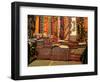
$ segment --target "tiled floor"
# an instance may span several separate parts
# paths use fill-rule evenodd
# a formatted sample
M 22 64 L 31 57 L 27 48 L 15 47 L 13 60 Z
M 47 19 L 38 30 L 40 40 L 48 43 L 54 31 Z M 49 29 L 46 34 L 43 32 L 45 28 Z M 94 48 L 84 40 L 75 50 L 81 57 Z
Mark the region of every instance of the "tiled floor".
M 61 65 L 70 65 L 81 64 L 81 62 L 77 61 L 59 61 L 47 60 L 37 60 L 33 61 L 30 65 L 29 63 L 29 66 L 48 66 Z

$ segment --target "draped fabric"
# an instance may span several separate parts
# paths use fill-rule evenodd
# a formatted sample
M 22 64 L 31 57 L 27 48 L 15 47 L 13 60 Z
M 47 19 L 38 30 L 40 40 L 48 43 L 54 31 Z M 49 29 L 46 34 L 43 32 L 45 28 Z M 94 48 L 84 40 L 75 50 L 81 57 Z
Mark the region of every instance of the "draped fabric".
M 44 31 L 43 32 L 44 24 L 44 16 L 39 16 L 39 21 L 40 19 L 39 24 L 39 33 L 43 33 Z
M 47 36 L 48 32 L 48 28 L 49 24 L 48 20 L 48 16 L 44 16 L 44 32 Z
M 60 15 L 58 18 L 58 40 L 60 40 Z
M 54 36 L 58 38 L 58 17 L 55 16 L 54 19 L 54 23 L 53 21 L 54 25 Z
M 68 16 L 47 16 L 39 15 L 41 16 L 33 15 L 29 15 L 28 18 L 28 23 L 29 21 L 28 26 L 28 37 L 31 38 L 32 38 L 34 33 L 37 34 L 44 34 L 49 37 L 49 36 L 54 35 L 52 36 L 60 40 L 69 40 L 70 35 L 71 31 L 71 27 L 72 27 L 71 25 L 72 17 Z M 85 36 L 86 36 L 88 25 L 88 18 L 86 17 L 75 17 L 76 19 L 77 35 L 78 42 L 79 41 L 81 41 L 84 37 Z
M 64 40 L 64 19 L 63 18 L 65 17 L 60 17 L 60 39 L 63 40 Z
M 57 38 L 61 40 L 68 40 L 70 28 L 70 22 L 71 24 L 70 19 L 70 17 L 66 16 L 44 16 L 40 15 L 42 16 L 29 16 L 31 17 L 27 20 L 32 22 L 29 22 L 29 27 L 34 28 L 31 30 L 30 28 L 29 31 L 32 31 L 32 32 L 27 32 L 31 35 L 28 36 L 32 36 L 32 33 L 33 32 L 33 34 L 36 33 L 34 34 L 39 34 L 39 33 L 47 35 L 50 35 L 48 36 L 52 35 Z
M 71 25 L 71 18 L 66 16 L 64 18 L 64 40 L 69 40 L 70 31 Z
M 51 19 L 51 34 L 54 35 L 54 16 L 52 16 Z
M 51 35 L 51 16 L 48 16 L 48 35 Z
M 36 27 L 35 32 L 36 34 L 39 33 L 39 16 L 36 16 L 35 29 Z
M 84 42 L 87 38 L 87 32 L 88 28 L 87 30 L 88 26 L 88 18 L 86 17 L 77 17 L 76 19 L 77 23 L 77 27 L 78 35 L 78 41 L 80 42 Z

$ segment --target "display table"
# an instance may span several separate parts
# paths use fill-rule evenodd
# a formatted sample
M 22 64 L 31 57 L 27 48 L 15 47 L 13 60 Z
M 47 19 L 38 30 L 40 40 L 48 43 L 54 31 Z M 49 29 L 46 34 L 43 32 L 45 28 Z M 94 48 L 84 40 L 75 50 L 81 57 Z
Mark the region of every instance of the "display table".
M 63 61 L 68 60 L 68 51 L 69 53 L 68 48 L 69 50 L 68 46 L 61 45 L 61 46 L 56 47 L 58 46 L 54 47 L 49 47 L 39 48 L 37 49 L 38 55 L 38 59 L 44 59 L 55 60 L 59 60 Z
M 62 45 L 58 46 L 60 47 L 56 47 L 52 49 L 52 51 L 51 60 L 55 60 L 64 61 L 68 60 L 68 56 L 69 50 L 68 46 Z

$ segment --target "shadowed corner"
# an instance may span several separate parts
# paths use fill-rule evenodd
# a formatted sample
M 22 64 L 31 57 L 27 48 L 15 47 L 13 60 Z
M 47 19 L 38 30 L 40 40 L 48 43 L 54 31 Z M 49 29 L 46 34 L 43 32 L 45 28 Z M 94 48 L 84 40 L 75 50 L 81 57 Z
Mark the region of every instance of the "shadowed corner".
M 88 51 L 87 46 L 86 48 L 80 58 L 80 59 L 82 62 L 82 64 L 88 64 Z

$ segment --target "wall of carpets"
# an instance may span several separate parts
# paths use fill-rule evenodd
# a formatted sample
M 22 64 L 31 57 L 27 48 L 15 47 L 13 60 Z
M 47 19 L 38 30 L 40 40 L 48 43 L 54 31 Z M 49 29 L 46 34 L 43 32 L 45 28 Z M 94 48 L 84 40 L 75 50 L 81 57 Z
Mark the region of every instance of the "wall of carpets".
M 78 41 L 83 41 L 83 37 L 84 38 L 86 37 L 87 39 L 87 34 L 88 22 L 88 18 L 86 17 L 77 17 L 61 16 L 40 16 L 32 15 L 28 15 L 28 38 L 33 38 L 35 36 L 40 35 L 38 36 L 48 37 L 52 37 L 52 36 L 60 40 L 67 40 L 71 37 L 70 35 L 76 31 L 77 35 L 76 33 L 77 37 L 76 35 Z M 75 21 L 72 20 L 74 19 Z M 71 29 L 72 27 L 72 31 Z
M 44 36 L 51 36 L 51 35 L 59 39 L 63 40 L 67 40 L 68 38 L 69 31 L 71 27 L 70 25 L 71 19 L 71 17 L 63 16 L 64 17 L 58 16 L 38 16 L 28 15 L 28 34 L 29 38 L 31 38 L 35 35 L 39 35 L 40 34 Z

